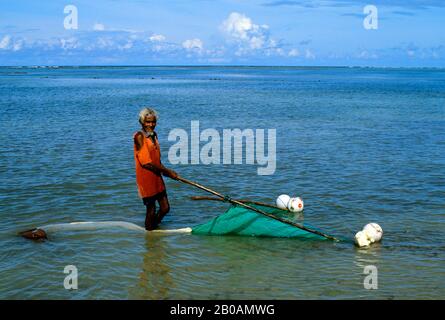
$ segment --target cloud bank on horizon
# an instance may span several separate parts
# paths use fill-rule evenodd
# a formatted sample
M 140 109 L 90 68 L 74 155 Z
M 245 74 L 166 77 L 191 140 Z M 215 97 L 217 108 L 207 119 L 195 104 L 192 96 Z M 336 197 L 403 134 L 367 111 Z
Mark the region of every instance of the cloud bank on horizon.
M 445 1 L 427 0 L 396 0 L 392 1 L 378 0 L 363 1 L 359 0 L 266 0 L 248 3 L 241 1 L 227 0 L 190 2 L 179 0 L 167 2 L 130 1 L 124 5 L 112 0 L 99 0 L 92 4 L 85 0 L 74 1 L 66 4 L 50 2 L 39 4 L 29 0 L 18 0 L 0 5 L 0 65 L 303 65 L 407 66 L 445 67 L 445 37 L 442 31 L 445 23 Z M 371 10 L 365 8 L 372 4 Z

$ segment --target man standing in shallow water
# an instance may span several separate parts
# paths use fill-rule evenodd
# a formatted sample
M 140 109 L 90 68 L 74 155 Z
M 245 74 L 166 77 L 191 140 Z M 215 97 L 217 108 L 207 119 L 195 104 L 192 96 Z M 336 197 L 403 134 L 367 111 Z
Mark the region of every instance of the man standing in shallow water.
M 152 230 L 156 228 L 170 209 L 165 186 L 162 175 L 175 179 L 179 176 L 176 172 L 167 168 L 162 165 L 161 160 L 160 148 L 156 133 L 154 130 L 156 126 L 158 117 L 156 111 L 150 108 L 143 108 L 139 114 L 139 121 L 142 126 L 142 130 L 134 133 L 134 154 L 136 169 L 136 178 L 139 194 L 146 208 L 145 226 L 146 230 Z M 156 214 L 156 200 L 160 207 Z

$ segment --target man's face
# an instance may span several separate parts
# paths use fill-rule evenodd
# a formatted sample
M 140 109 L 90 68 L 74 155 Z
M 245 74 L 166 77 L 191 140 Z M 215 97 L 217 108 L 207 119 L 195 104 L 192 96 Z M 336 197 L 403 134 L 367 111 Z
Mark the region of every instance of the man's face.
M 156 117 L 154 116 L 146 116 L 143 122 L 143 125 L 144 129 L 148 132 L 153 132 L 156 126 Z

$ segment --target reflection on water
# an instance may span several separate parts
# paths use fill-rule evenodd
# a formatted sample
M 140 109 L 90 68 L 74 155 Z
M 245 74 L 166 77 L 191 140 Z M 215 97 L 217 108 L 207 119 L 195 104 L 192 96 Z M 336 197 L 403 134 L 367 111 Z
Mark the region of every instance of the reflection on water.
M 361 248 L 355 247 L 355 256 L 354 263 L 356 267 L 361 269 L 363 270 L 366 266 L 371 265 L 378 266 L 380 261 L 381 261 L 381 248 L 382 244 L 380 243 L 376 243 L 369 247 L 363 247 Z
M 145 237 L 145 251 L 142 252 L 143 260 L 137 286 L 137 292 L 131 292 L 131 298 L 155 300 L 172 298 L 171 291 L 175 292 L 176 285 L 172 276 L 172 269 L 169 265 L 168 258 L 169 244 L 166 240 L 165 236 L 159 235 L 147 234 Z

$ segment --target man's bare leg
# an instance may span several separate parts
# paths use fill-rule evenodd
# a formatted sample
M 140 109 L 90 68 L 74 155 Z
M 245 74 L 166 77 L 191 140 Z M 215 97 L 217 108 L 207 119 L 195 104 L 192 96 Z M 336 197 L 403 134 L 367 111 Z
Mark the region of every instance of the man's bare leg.
M 160 199 L 159 200 L 158 202 L 160 207 L 157 214 L 157 221 L 156 219 L 157 224 L 161 223 L 161 222 L 165 215 L 169 212 L 170 208 L 169 202 L 166 194 L 165 196 Z
M 152 205 L 147 205 L 146 208 L 145 228 L 145 229 L 149 231 L 151 230 L 154 230 L 157 226 L 156 218 L 155 213 L 156 207 L 154 202 Z

